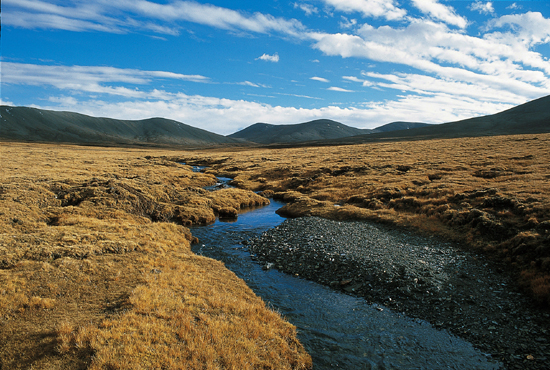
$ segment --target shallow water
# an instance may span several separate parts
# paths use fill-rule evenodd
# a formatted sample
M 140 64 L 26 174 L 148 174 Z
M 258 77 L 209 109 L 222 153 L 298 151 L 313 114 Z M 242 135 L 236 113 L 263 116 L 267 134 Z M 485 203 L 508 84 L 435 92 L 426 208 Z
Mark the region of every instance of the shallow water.
M 218 222 L 209 226 L 192 228 L 192 233 L 201 241 L 192 248 L 195 253 L 222 261 L 251 287 L 255 293 L 297 327 L 299 339 L 313 359 L 314 369 L 496 369 L 500 366 L 491 362 L 485 355 L 474 349 L 472 345 L 445 331 L 437 330 L 427 323 L 420 320 L 408 318 L 390 311 L 383 306 L 369 305 L 362 299 L 340 293 L 318 284 L 272 270 L 264 271 L 259 264 L 253 261 L 242 242 L 280 224 L 284 219 L 274 213 L 282 204 L 272 200 L 271 205 L 241 214 L 238 219 L 231 222 Z

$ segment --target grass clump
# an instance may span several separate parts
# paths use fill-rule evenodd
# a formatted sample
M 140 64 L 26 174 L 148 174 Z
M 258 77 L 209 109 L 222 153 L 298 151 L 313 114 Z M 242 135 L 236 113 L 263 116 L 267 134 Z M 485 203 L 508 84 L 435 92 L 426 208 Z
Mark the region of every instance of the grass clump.
M 129 298 L 131 310 L 111 320 L 103 322 L 91 345 L 95 353 L 95 359 L 92 369 L 100 369 L 120 366 L 124 368 L 148 368 L 152 365 L 173 369 L 200 368 L 210 369 L 227 368 L 241 369 L 266 368 L 306 368 L 309 360 L 296 339 L 294 327 L 283 321 L 277 313 L 266 309 L 265 304 L 248 289 L 243 282 L 226 270 L 222 273 L 213 273 L 224 270 L 221 263 L 198 257 L 191 257 L 194 263 L 184 266 L 174 263 L 166 264 L 148 274 L 147 283 L 136 287 Z M 206 288 L 210 291 L 209 297 L 200 293 Z M 151 266 L 159 266 L 159 261 L 150 261 Z M 232 287 L 231 291 L 224 290 L 228 286 Z M 297 359 L 296 353 L 302 353 Z

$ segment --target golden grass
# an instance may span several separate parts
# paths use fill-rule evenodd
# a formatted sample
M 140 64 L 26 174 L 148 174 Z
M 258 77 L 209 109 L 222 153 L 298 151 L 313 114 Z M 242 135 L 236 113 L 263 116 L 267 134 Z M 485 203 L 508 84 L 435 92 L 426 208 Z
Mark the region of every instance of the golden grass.
M 550 134 L 528 135 L 399 142 L 374 143 L 344 146 L 246 150 L 232 152 L 206 153 L 198 152 L 182 158 L 188 162 L 212 166 L 208 172 L 235 178 L 234 183 L 242 188 L 258 191 L 265 191 L 289 202 L 280 213 L 292 217 L 313 215 L 336 219 L 368 219 L 413 228 L 429 234 L 436 234 L 464 243 L 497 259 L 506 262 L 512 271 L 518 272 L 520 282 L 540 303 L 550 303 Z
M 192 172 L 190 167 L 165 159 L 167 153 L 148 150 L 112 149 L 9 143 L 1 146 L 2 165 L 0 183 L 0 367 L 12 369 L 40 368 L 57 369 L 193 369 L 240 369 L 265 368 L 298 369 L 311 367 L 311 359 L 297 340 L 295 328 L 270 309 L 239 279 L 219 262 L 195 255 L 189 250 L 193 236 L 184 225 L 214 222 L 215 214 L 269 202 L 264 198 L 249 191 L 236 189 L 210 193 L 201 188 L 216 182 L 213 175 Z
M 507 264 L 527 290 L 542 303 L 550 301 L 550 134 L 378 143 L 336 147 L 194 151 L 147 150 L 4 143 L 0 147 L 0 253 L 0 362 L 2 368 L 95 369 L 142 369 L 165 368 L 237 369 L 258 368 L 295 369 L 311 367 L 311 360 L 297 340 L 295 329 L 254 295 L 246 285 L 219 262 L 194 255 L 189 249 L 193 238 L 186 225 L 211 223 L 217 215 L 234 216 L 240 208 L 267 203 L 266 199 L 251 191 L 263 191 L 290 202 L 280 211 L 289 217 L 315 215 L 336 219 L 368 219 L 408 227 L 460 241 Z M 226 189 L 211 193 L 201 188 L 215 183 L 214 175 L 232 177 L 239 189 Z M 196 173 L 181 163 L 210 165 L 208 173 Z

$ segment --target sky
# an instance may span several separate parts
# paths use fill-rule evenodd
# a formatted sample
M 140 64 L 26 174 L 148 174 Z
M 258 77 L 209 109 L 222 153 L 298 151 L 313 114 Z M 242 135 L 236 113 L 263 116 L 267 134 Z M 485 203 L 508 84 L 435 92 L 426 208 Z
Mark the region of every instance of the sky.
M 237 0 L 231 1 L 139 0 L 2 0 L 1 61 L 1 104 L 78 112 L 94 116 L 123 119 L 168 118 L 223 135 L 228 135 L 255 123 L 290 124 L 325 118 L 360 128 L 373 128 L 395 121 L 442 123 L 498 112 L 550 94 L 550 1 L 360 0 Z

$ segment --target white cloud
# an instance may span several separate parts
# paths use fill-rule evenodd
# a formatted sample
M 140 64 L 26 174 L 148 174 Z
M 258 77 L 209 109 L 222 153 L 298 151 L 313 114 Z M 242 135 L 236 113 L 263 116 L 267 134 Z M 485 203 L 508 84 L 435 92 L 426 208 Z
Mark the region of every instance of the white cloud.
M 318 13 L 318 9 L 314 6 L 310 4 L 302 3 L 294 3 L 294 8 L 298 8 L 305 12 L 306 16 L 311 16 L 312 14 L 316 14 Z
M 425 14 L 429 15 L 432 19 L 440 20 L 448 24 L 456 26 L 460 28 L 464 28 L 468 25 L 468 21 L 464 17 L 457 15 L 455 11 L 452 7 L 441 4 L 438 0 L 412 0 L 413 5 Z
M 249 81 L 243 81 L 245 82 L 240 82 L 236 84 L 238 85 L 254 87 L 261 87 L 260 85 Z
M 116 2 L 107 3 L 103 0 L 92 2 L 77 1 L 71 6 L 63 6 L 36 0 L 3 0 L 5 15 L 2 20 L 5 25 L 35 29 L 58 29 L 78 32 L 89 31 L 95 31 L 115 33 L 125 33 L 132 29 L 144 29 L 165 34 L 178 34 L 177 28 L 155 25 L 149 21 L 145 22 L 139 21 L 128 16 L 120 19 L 113 17 L 119 13 L 112 7 Z
M 144 97 L 144 92 L 121 86 L 108 86 L 104 84 L 119 83 L 138 85 L 147 85 L 154 79 L 172 79 L 203 83 L 210 82 L 210 78 L 199 75 L 186 75 L 162 71 L 146 71 L 131 69 L 122 69 L 111 67 L 81 66 L 57 66 L 2 62 L 2 84 L 35 85 L 33 86 L 48 85 L 61 89 L 116 95 L 135 98 Z
M 338 87 L 331 87 L 326 89 L 330 91 L 343 92 L 355 92 L 352 90 L 345 89 Z
M 14 103 L 8 100 L 4 100 L 4 98 L 0 98 L 0 105 L 10 106 L 14 106 Z
M 473 11 L 477 11 L 481 14 L 491 14 L 495 13 L 495 11 L 492 2 L 487 2 L 485 3 L 479 0 L 474 3 L 471 4 L 469 8 Z
M 330 82 L 329 80 L 321 77 L 312 77 L 309 79 L 313 80 L 326 83 Z
M 513 2 L 515 3 L 513 3 L 507 7 L 505 8 L 508 9 L 514 10 L 518 9 L 521 9 L 522 7 L 522 6 L 517 4 L 517 3 Z
M 276 63 L 279 62 L 279 57 L 278 53 L 276 53 L 273 55 L 269 55 L 264 53 L 263 55 L 257 58 L 256 59 L 256 60 L 260 60 L 272 62 Z
M 494 36 L 498 36 L 500 41 L 509 45 L 523 43 L 525 46 L 530 47 L 540 44 L 546 44 L 550 43 L 550 19 L 544 18 L 542 14 L 538 12 L 529 12 L 522 14 L 507 15 L 491 20 L 488 24 L 488 29 L 497 28 L 508 28 L 511 30 L 507 33 L 499 33 Z
M 299 21 L 273 17 L 273 16 L 260 13 L 255 13 L 250 15 L 230 9 L 207 4 L 202 4 L 192 1 L 175 1 L 168 4 L 162 4 L 154 3 L 144 0 L 117 0 L 115 3 L 117 8 L 135 12 L 143 16 L 157 18 L 155 19 L 174 21 L 188 21 L 223 29 L 234 30 L 241 30 L 262 33 L 268 33 L 272 31 L 288 34 L 296 34 L 304 27 Z
M 342 76 L 343 80 L 352 82 L 361 83 L 364 87 L 370 86 L 368 87 L 373 86 L 375 85 L 370 81 L 362 79 L 360 79 L 354 76 Z M 365 72 L 364 75 L 367 75 Z
M 314 97 L 306 95 L 295 94 L 285 93 L 275 93 L 278 95 L 290 96 L 304 98 L 318 100 L 325 100 L 323 99 L 318 97 Z
M 354 82 L 362 82 L 364 81 L 354 76 L 344 76 L 342 77 L 345 81 L 346 80 Z
M 2 20 L 5 26 L 13 26 L 32 29 L 36 28 L 41 29 L 55 29 L 80 32 L 81 31 L 97 31 L 115 33 L 121 33 L 123 32 L 121 28 L 111 24 L 106 24 L 112 22 L 105 22 L 102 24 L 95 23 L 87 20 L 73 19 L 66 17 L 53 14 L 36 14 L 23 12 L 9 11 L 4 11 L 4 16 Z
M 452 95 L 442 94 L 431 96 L 420 96 L 408 95 L 402 96 L 393 101 L 365 103 L 364 109 L 371 115 L 373 119 L 381 119 L 387 123 L 397 121 L 408 121 L 430 123 L 442 123 L 455 121 L 483 115 L 493 114 L 513 107 L 513 105 L 489 102 L 480 102 L 476 99 L 456 97 Z M 417 108 L 421 106 L 421 111 Z
M 167 4 L 161 4 L 143 0 L 116 0 L 75 1 L 72 5 L 62 6 L 36 0 L 3 0 L 4 14 L 2 21 L 4 25 L 27 28 L 58 29 L 81 32 L 86 31 L 97 31 L 117 33 L 124 33 L 138 29 L 151 31 L 157 33 L 177 35 L 180 27 L 177 22 L 192 22 L 226 30 L 260 33 L 276 32 L 292 36 L 299 37 L 305 28 L 298 20 L 293 19 L 289 20 L 260 13 L 248 14 L 230 9 L 191 1 L 176 0 Z
M 76 98 L 72 97 L 62 96 L 50 96 L 48 99 L 49 102 L 55 103 L 61 106 L 67 107 L 68 106 L 76 106 L 79 102 Z
M 449 79 L 442 79 L 424 75 L 399 73 L 397 74 L 384 74 L 368 72 L 363 75 L 373 79 L 384 80 L 381 82 L 372 82 L 375 86 L 399 90 L 403 92 L 412 92 L 423 95 L 438 95 L 445 94 L 449 96 L 453 95 L 460 99 L 475 99 L 479 101 L 498 102 L 509 104 L 520 104 L 526 101 L 524 97 L 513 92 L 506 92 L 488 85 L 468 83 Z
M 342 15 L 342 20 L 339 24 L 341 28 L 346 29 L 352 28 L 357 25 L 357 20 L 355 19 L 349 19 L 343 16 Z
M 381 62 L 389 62 L 411 66 L 425 73 L 447 79 L 484 86 L 493 86 L 506 92 L 516 93 L 526 98 L 536 98 L 550 93 L 550 61 L 530 49 L 533 45 L 549 41 L 550 20 L 546 19 L 539 13 L 528 13 L 523 15 L 511 15 L 502 17 L 489 23 L 491 28 L 507 27 L 509 32 L 500 32 L 486 33 L 483 38 L 470 36 L 458 31 L 452 31 L 444 24 L 420 20 L 413 20 L 406 27 L 398 28 L 383 26 L 376 28 L 366 24 L 360 28 L 357 35 L 343 34 L 309 33 L 310 37 L 315 40 L 313 47 L 330 56 L 363 58 Z
M 356 12 L 360 13 L 365 17 L 369 17 L 384 18 L 388 20 L 399 20 L 405 17 L 406 13 L 405 9 L 397 8 L 395 0 L 321 0 L 326 4 L 333 7 L 335 10 L 347 13 L 351 13 Z

